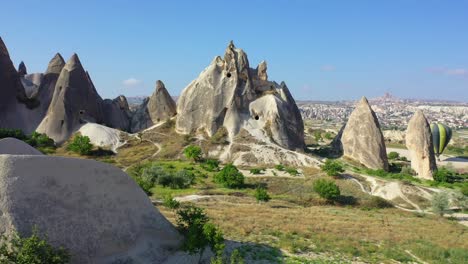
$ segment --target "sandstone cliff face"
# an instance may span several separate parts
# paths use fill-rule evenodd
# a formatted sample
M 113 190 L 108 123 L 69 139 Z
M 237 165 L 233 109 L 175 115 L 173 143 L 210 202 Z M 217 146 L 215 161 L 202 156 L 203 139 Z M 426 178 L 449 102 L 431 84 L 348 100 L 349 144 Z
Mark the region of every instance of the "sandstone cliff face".
M 344 156 L 356 161 L 371 169 L 381 169 L 388 170 L 388 163 L 385 144 L 378 120 L 374 112 L 364 96 L 359 102 L 351 114 L 341 136 L 341 140 Z
M 30 235 L 33 227 L 37 227 L 40 234 L 46 234 L 50 243 L 54 246 L 62 246 L 68 249 L 72 256 L 71 263 L 134 263 L 138 264 L 149 263 L 161 263 L 176 250 L 180 247 L 181 237 L 172 225 L 152 204 L 148 197 L 134 181 L 121 170 L 111 165 L 90 160 L 55 157 L 43 155 L 0 155 L 0 192 L 2 196 L 0 203 L 0 228 L 5 236 L 15 231 L 24 236 Z M 29 154 L 29 146 L 25 146 L 25 154 Z M 0 141 L 0 154 L 3 145 Z M 16 147 L 24 142 L 17 142 Z
M 156 88 L 153 94 L 141 104 L 134 114 L 132 118 L 132 125 L 131 131 L 134 132 L 140 131 L 152 126 L 160 122 L 166 121 L 166 120 L 175 116 L 177 112 L 176 105 L 174 101 L 168 92 L 163 82 L 159 80 L 156 83 Z
M 232 42 L 226 49 L 224 58 L 216 57 L 208 67 L 191 83 L 184 89 L 178 101 L 177 112 L 176 131 L 186 134 L 201 130 L 210 136 L 214 134 L 222 127 L 226 128 L 231 140 L 243 127 L 247 130 L 259 129 L 273 141 L 283 147 L 291 149 L 302 149 L 304 146 L 302 117 L 290 93 L 285 84 L 279 85 L 274 82 L 268 81 L 266 62 L 262 62 L 256 69 L 250 68 L 247 56 L 242 49 L 237 49 Z
M 412 169 L 416 172 L 418 178 L 433 180 L 433 172 L 437 169 L 436 164 L 432 136 L 429 123 L 421 110 L 418 110 L 409 121 L 406 133 L 406 146 L 410 152 L 411 164 Z

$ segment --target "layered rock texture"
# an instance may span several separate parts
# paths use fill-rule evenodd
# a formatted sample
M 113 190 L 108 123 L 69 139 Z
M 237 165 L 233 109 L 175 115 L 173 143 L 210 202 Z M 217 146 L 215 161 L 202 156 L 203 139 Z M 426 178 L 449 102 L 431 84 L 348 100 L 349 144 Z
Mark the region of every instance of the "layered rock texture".
M 381 169 L 388 170 L 388 163 L 385 144 L 384 140 L 377 117 L 369 104 L 367 99 L 364 96 L 358 103 L 356 107 L 351 114 L 342 133 L 341 142 L 344 156 L 356 161 L 371 169 Z
M 163 82 L 159 80 L 156 83 L 156 88 L 153 94 L 148 98 L 146 98 L 136 111 L 132 118 L 131 132 L 136 132 L 150 127 L 160 122 L 166 121 L 166 120 L 171 118 L 177 114 L 176 104 L 173 99 L 168 92 Z
M 418 110 L 409 121 L 406 133 L 406 145 L 410 153 L 411 165 L 412 169 L 416 172 L 418 178 L 433 180 L 433 172 L 437 169 L 431 132 L 429 123 L 421 110 Z
M 239 132 L 242 128 L 259 137 L 265 137 L 283 147 L 290 149 L 304 149 L 304 141 L 303 122 L 298 108 L 287 87 L 284 83 L 280 85 L 275 82 L 268 81 L 267 65 L 264 61 L 255 69 L 250 68 L 246 53 L 241 49 L 237 49 L 231 41 L 225 52 L 224 58 L 216 57 L 208 67 L 193 81 L 184 89 L 178 101 L 177 112 L 176 131 L 186 134 L 201 131 L 212 137 L 220 129 L 226 129 L 231 141 Z
M 72 256 L 72 263 L 162 263 L 180 246 L 181 238 L 175 229 L 152 204 L 148 197 L 129 176 L 114 166 L 90 160 L 55 157 L 43 155 L 0 155 L 0 212 L 0 229 L 5 236 L 15 231 L 24 236 L 30 235 L 33 227 L 37 227 L 40 234 L 47 234 L 48 240 L 53 246 L 62 246 L 68 249 Z M 24 154 L 30 154 L 29 146 L 17 141 L 16 150 L 22 150 L 17 144 L 23 144 Z M 0 153 L 2 150 L 3 140 L 0 144 Z

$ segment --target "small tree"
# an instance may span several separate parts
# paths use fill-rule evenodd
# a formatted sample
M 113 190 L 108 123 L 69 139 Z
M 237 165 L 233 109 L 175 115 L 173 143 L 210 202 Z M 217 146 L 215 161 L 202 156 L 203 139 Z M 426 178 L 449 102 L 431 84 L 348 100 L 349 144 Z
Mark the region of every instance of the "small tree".
M 173 209 L 178 209 L 180 206 L 180 202 L 174 199 L 171 195 L 168 195 L 164 197 L 163 201 L 163 205 L 168 208 Z
M 192 159 L 196 162 L 200 160 L 202 156 L 202 151 L 200 147 L 195 145 L 190 145 L 184 149 L 184 154 L 188 159 Z
M 27 237 L 21 237 L 15 232 L 11 237 L 1 236 L 0 239 L 0 263 L 10 263 L 27 264 L 31 263 L 38 264 L 62 264 L 69 263 L 70 259 L 70 254 L 63 248 L 55 248 L 49 244 L 46 236 L 44 239 L 39 236 L 37 228 L 33 228 L 33 232 L 31 236 Z
M 313 187 L 314 191 L 318 193 L 320 197 L 324 198 L 328 200 L 332 200 L 338 198 L 340 195 L 340 190 L 339 188 L 333 181 L 324 179 L 319 179 L 314 182 Z
M 443 192 L 441 192 L 433 195 L 431 202 L 432 209 L 434 213 L 438 214 L 439 216 L 443 216 L 445 212 L 446 213 L 449 213 L 449 199 L 447 193 Z
M 268 202 L 271 198 L 268 193 L 266 189 L 264 187 L 260 187 L 260 186 L 256 188 L 255 193 L 255 197 L 258 202 Z
M 433 176 L 434 180 L 438 182 L 450 182 L 451 178 L 452 175 L 455 174 L 454 172 L 449 169 L 445 167 L 439 167 L 435 172 Z
M 198 263 L 200 263 L 205 249 L 208 245 L 217 255 L 221 254 L 224 249 L 224 238 L 222 232 L 217 227 L 210 223 L 208 218 L 203 209 L 190 205 L 180 209 L 176 212 L 177 216 L 177 226 L 179 230 L 185 237 L 183 248 L 191 254 L 200 254 Z
M 221 184 L 225 187 L 230 188 L 239 188 L 243 186 L 244 184 L 244 177 L 243 175 L 235 166 L 231 164 L 227 164 L 221 171 L 214 176 L 214 181 Z
M 71 143 L 68 145 L 67 149 L 70 151 L 77 153 L 81 155 L 89 155 L 93 147 L 93 146 L 90 142 L 90 138 L 86 136 L 78 135 L 76 135 Z
M 323 165 L 321 167 L 322 171 L 326 172 L 328 176 L 337 176 L 344 171 L 343 164 L 342 166 L 341 162 L 335 160 L 327 159 Z
M 395 152 L 393 151 L 389 153 L 388 154 L 387 156 L 389 160 L 395 160 L 399 158 L 400 156 L 398 152 Z

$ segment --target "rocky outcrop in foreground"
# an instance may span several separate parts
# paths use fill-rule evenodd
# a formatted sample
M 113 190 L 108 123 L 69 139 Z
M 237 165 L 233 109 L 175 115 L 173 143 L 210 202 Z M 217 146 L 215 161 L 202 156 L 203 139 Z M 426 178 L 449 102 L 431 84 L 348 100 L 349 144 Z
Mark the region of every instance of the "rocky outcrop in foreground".
M 156 83 L 156 88 L 154 92 L 150 97 L 145 99 L 143 103 L 137 109 L 132 118 L 131 132 L 137 132 L 143 130 L 152 126 L 160 122 L 166 121 L 167 119 L 171 118 L 177 114 L 176 104 L 173 99 L 168 92 L 163 82 L 159 80 Z
M 418 178 L 433 180 L 433 172 L 437 169 L 435 160 L 434 149 L 430 127 L 430 126 L 425 116 L 421 110 L 418 110 L 409 121 L 406 133 L 406 145 L 410 153 L 411 165 L 412 169 L 416 172 Z
M 178 101 L 176 127 L 177 131 L 186 134 L 201 131 L 212 137 L 220 129 L 226 129 L 231 141 L 239 132 L 242 128 L 258 136 L 262 135 L 269 140 L 283 147 L 290 149 L 304 149 L 304 141 L 303 122 L 298 108 L 288 89 L 284 83 L 280 85 L 275 82 L 268 81 L 267 65 L 264 61 L 255 69 L 250 68 L 247 54 L 241 49 L 236 48 L 232 42 L 227 47 L 223 58 L 217 56 L 201 74 L 184 89 Z
M 351 114 L 341 136 L 341 140 L 344 156 L 349 158 L 371 169 L 381 169 L 388 170 L 388 162 L 384 140 L 377 117 L 364 96 L 359 102 Z
M 7 236 L 15 231 L 24 236 L 30 235 L 33 227 L 37 227 L 39 232 L 46 235 L 53 246 L 63 246 L 72 254 L 72 263 L 163 263 L 180 245 L 181 237 L 172 225 L 152 204 L 148 197 L 131 178 L 119 169 L 111 165 L 91 160 L 56 157 L 43 155 L 0 155 L 0 191 L 2 198 L 0 202 L 0 230 Z M 15 146 L 18 151 L 18 144 L 23 144 L 27 154 L 30 147 L 20 142 Z M 2 145 L 0 141 L 0 154 Z

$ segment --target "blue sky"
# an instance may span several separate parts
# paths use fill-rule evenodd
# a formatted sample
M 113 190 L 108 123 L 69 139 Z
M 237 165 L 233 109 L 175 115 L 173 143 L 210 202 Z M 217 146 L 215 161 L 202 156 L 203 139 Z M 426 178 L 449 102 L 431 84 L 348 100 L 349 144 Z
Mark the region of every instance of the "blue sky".
M 102 97 L 145 95 L 152 93 L 156 79 L 161 79 L 172 94 L 176 95 L 206 67 L 216 55 L 223 55 L 225 47 L 231 39 L 248 53 L 251 66 L 255 67 L 262 60 L 267 60 L 270 80 L 286 82 L 296 99 L 327 100 L 355 99 L 362 96 L 375 97 L 387 92 L 406 98 L 442 98 L 468 101 L 468 1 L 316 1 L 284 0 L 272 1 L 260 0 L 240 1 L 132 1 L 128 0 L 102 1 L 1 1 L 0 35 L 5 42 L 16 66 L 23 59 L 30 72 L 43 72 L 55 52 L 60 52 L 66 60 L 76 51 L 89 73 Z

